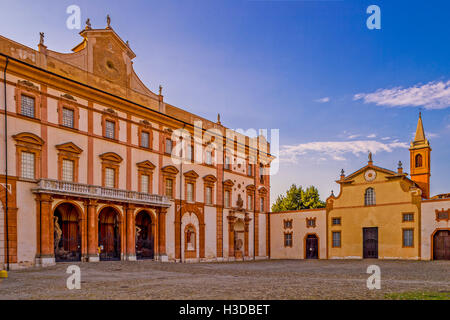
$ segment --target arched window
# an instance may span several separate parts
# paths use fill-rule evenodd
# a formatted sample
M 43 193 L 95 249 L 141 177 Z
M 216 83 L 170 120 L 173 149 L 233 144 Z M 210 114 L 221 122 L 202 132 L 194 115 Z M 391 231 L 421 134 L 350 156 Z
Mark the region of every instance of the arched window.
M 371 205 L 375 205 L 375 193 L 373 188 L 367 188 L 365 192 L 365 205 L 367 206 Z
M 415 158 L 415 167 L 422 167 L 422 156 L 421 154 L 417 154 Z

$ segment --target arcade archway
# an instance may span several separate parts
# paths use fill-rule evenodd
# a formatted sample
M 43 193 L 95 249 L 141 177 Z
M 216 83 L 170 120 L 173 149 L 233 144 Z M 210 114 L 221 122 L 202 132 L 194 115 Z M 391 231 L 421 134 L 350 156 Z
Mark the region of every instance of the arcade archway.
M 81 214 L 76 206 L 70 203 L 62 203 L 55 208 L 53 217 L 54 231 L 54 247 L 55 261 L 58 262 L 77 261 L 81 261 L 81 227 L 80 223 L 81 219 Z
M 101 261 L 120 260 L 121 258 L 121 229 L 120 214 L 114 208 L 110 207 L 106 207 L 101 210 L 99 214 L 98 225 L 98 242 L 100 259 Z
M 135 220 L 136 232 L 136 255 L 137 259 L 153 259 L 154 255 L 155 223 L 153 222 L 151 214 L 144 210 L 139 212 L 136 216 Z

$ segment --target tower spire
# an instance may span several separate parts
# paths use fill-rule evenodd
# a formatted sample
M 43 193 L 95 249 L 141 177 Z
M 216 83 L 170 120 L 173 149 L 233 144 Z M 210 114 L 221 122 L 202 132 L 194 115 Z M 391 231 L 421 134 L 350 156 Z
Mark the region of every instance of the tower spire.
M 416 131 L 414 139 L 411 143 L 410 152 L 410 170 L 411 180 L 415 182 L 419 187 L 422 191 L 422 197 L 426 198 L 430 198 L 430 179 L 431 173 L 430 160 L 431 148 L 427 139 L 426 139 L 422 121 L 421 113 L 419 113 L 419 119 L 418 119 Z
M 428 141 L 426 139 L 422 121 L 421 112 L 419 112 L 419 117 L 416 129 L 415 137 L 413 143 L 413 145 L 421 144 L 425 144 L 428 145 Z

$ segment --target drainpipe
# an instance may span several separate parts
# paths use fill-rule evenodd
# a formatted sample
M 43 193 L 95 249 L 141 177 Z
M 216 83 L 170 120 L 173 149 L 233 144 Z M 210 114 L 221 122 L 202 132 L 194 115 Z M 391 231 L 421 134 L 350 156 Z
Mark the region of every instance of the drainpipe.
M 180 230 L 179 234 L 180 244 L 180 260 L 181 264 L 183 262 L 182 249 L 183 245 L 182 240 L 182 232 L 183 234 L 182 227 L 182 192 L 183 172 L 183 147 L 182 143 L 183 139 L 181 135 L 180 140 L 180 166 Z M 186 126 L 183 126 L 183 130 L 184 128 Z
M 9 241 L 8 218 L 8 162 L 8 147 L 7 142 L 8 144 L 7 127 L 7 96 L 6 77 L 6 73 L 9 61 L 9 57 L 6 57 L 6 61 L 4 71 L 4 107 L 5 111 L 4 122 L 4 130 L 5 148 L 4 153 L 5 151 L 5 215 L 6 237 L 6 263 L 7 265 L 6 270 L 9 271 Z
M 256 252 L 255 244 L 256 244 L 255 224 L 256 206 L 256 191 L 257 187 L 256 172 L 256 164 L 255 166 L 254 182 L 254 186 L 253 205 L 253 260 L 256 260 L 255 252 Z

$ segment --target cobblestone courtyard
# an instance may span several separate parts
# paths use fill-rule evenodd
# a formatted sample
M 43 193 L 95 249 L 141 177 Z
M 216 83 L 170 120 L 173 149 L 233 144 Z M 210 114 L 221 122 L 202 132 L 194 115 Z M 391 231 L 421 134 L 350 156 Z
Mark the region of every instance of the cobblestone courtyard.
M 163 263 L 150 261 L 124 262 L 76 263 L 81 269 L 81 290 L 67 290 L 66 281 L 69 275 L 65 272 L 70 263 L 60 263 L 53 267 L 11 271 L 7 279 L 0 280 L 0 299 L 379 299 L 383 299 L 386 293 L 415 292 L 450 292 L 450 261 L 435 261 L 431 262 L 413 261 L 382 261 L 378 260 L 348 261 L 273 260 L 250 262 L 185 264 Z M 367 279 L 370 275 L 366 273 L 367 265 L 376 264 L 381 268 L 381 290 L 368 290 L 366 286 Z

